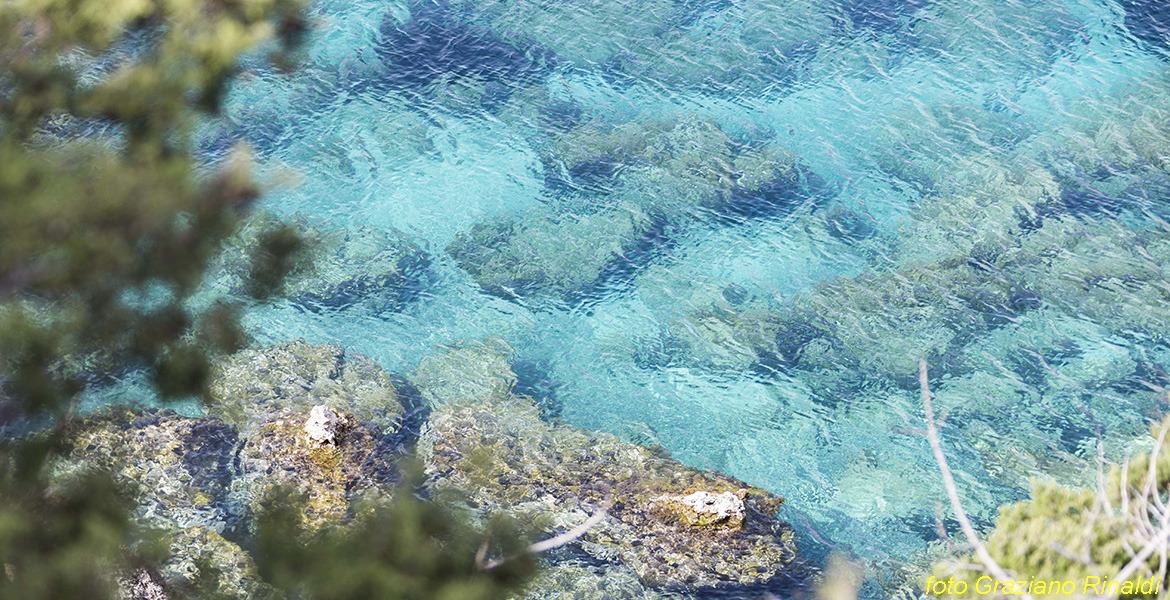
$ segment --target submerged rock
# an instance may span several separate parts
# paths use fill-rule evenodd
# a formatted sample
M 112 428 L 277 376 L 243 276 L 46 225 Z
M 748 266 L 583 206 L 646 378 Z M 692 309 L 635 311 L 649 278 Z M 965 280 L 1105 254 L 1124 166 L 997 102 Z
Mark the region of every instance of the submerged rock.
M 411 383 L 419 390 L 427 404 L 433 407 L 454 400 L 466 400 L 479 401 L 509 393 L 516 384 L 517 378 L 511 366 L 513 350 L 502 339 L 494 338 L 489 340 L 466 342 L 447 347 L 436 354 L 423 358 L 411 378 Z
M 486 400 L 449 402 L 433 412 L 418 447 L 427 468 L 428 486 L 437 502 L 473 509 L 488 516 L 498 511 L 560 529 L 573 528 L 601 509 L 609 512 L 575 544 L 597 559 L 616 561 L 633 571 L 645 585 L 669 588 L 718 588 L 764 584 L 781 575 L 795 555 L 791 529 L 774 516 L 783 499 L 729 477 L 689 468 L 649 448 L 634 445 L 606 435 L 592 435 L 572 426 L 545 422 L 529 398 L 497 396 Z M 720 520 L 717 513 L 693 520 L 694 506 L 681 513 L 669 510 L 671 497 L 705 499 L 704 493 L 715 497 L 729 509 L 726 518 Z M 740 501 L 743 511 L 739 517 L 725 493 Z
M 660 86 L 734 92 L 762 88 L 793 77 L 814 48 L 836 34 L 837 0 L 798 0 L 782 3 L 752 0 L 730 3 L 674 2 L 662 0 L 615 4 L 594 0 L 565 5 L 534 0 L 473 2 L 461 0 L 456 5 L 476 22 L 488 24 L 506 42 L 519 48 L 550 50 L 560 59 L 581 69 L 597 69 L 614 78 L 634 78 Z
M 221 254 L 210 264 L 211 286 L 202 295 L 216 298 L 223 293 L 217 288 L 227 288 L 233 295 L 244 295 L 250 291 L 246 284 L 255 262 L 263 257 L 263 241 L 285 228 L 294 231 L 302 243 L 301 250 L 294 256 L 288 273 L 275 291 L 277 295 L 309 310 L 317 311 L 348 308 L 359 306 L 374 312 L 397 310 L 414 298 L 422 284 L 429 258 L 422 250 L 400 233 L 389 229 L 362 226 L 350 228 L 313 223 L 303 216 L 285 220 L 270 213 L 260 211 L 253 214 L 225 244 Z
M 544 151 L 546 186 L 555 198 L 520 217 L 478 224 L 456 238 L 446 249 L 486 292 L 512 299 L 541 296 L 570 301 L 587 299 L 611 283 L 628 281 L 633 272 L 644 267 L 653 256 L 672 244 L 671 231 L 713 217 L 735 219 L 780 215 L 807 199 L 805 170 L 785 151 L 736 143 L 712 121 L 694 116 L 668 120 L 637 121 L 618 125 L 582 125 L 560 136 Z
M 508 299 L 541 296 L 570 300 L 601 281 L 611 265 L 621 265 L 641 241 L 653 238 L 654 223 L 650 216 L 634 207 L 625 206 L 588 215 L 560 214 L 553 208 L 541 206 L 519 219 L 477 224 L 450 244 L 446 250 L 476 281 L 485 292 Z
M 1160 65 L 1148 77 L 1109 89 L 1101 94 L 1086 94 L 1070 103 L 1066 111 L 1068 115 L 1059 125 L 1039 136 L 1031 145 L 1035 155 L 1057 174 L 1064 189 L 1061 198 L 1062 209 L 1073 214 L 1115 214 L 1121 211 L 1153 212 L 1164 219 L 1170 214 L 1170 201 L 1165 193 L 1170 177 L 1170 166 L 1164 158 L 1170 150 L 1170 65 Z
M 952 75 L 967 78 L 971 81 L 1002 87 L 1003 93 L 1014 94 L 1016 89 L 1010 82 L 1029 77 L 1039 77 L 1048 72 L 1055 60 L 1080 41 L 1085 24 L 1070 10 L 1043 0 L 1021 0 L 1013 2 L 965 3 L 933 2 L 919 11 L 911 27 L 911 34 L 919 52 L 929 52 L 946 62 Z
M 214 401 L 209 407 L 210 413 L 242 431 L 248 431 L 271 420 L 273 416 L 288 409 L 308 410 L 314 405 L 324 405 L 336 410 L 352 414 L 358 421 L 370 423 L 375 436 L 389 434 L 397 429 L 399 419 L 404 412 L 391 379 L 375 361 L 334 344 L 310 344 L 302 340 L 292 340 L 257 349 L 244 350 L 219 361 L 214 367 L 210 388 Z

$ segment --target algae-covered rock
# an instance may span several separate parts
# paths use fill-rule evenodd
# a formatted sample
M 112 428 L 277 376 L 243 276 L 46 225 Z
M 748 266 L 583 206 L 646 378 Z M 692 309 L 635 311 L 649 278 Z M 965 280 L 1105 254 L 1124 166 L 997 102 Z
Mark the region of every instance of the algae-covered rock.
M 517 598 L 525 600 L 610 600 L 619 599 L 663 600 L 670 599 L 681 600 L 680 594 L 656 590 L 643 584 L 630 569 L 622 565 L 587 563 L 579 561 L 563 561 L 544 566 Z
M 430 490 L 437 502 L 478 509 L 489 515 L 496 511 L 559 528 L 573 528 L 609 503 L 608 514 L 576 543 L 590 555 L 626 565 L 646 585 L 674 588 L 708 588 L 760 584 L 779 576 L 795 556 L 791 529 L 773 516 L 783 499 L 732 478 L 689 468 L 652 449 L 624 442 L 607 435 L 592 435 L 572 426 L 545 422 L 529 398 L 498 396 L 487 400 L 450 402 L 434 411 L 419 443 L 419 452 L 426 465 Z M 698 491 L 717 496 L 730 493 L 744 504 L 742 526 L 695 526 L 685 516 L 665 509 L 663 497 L 690 497 Z
M 965 197 L 971 202 L 930 202 L 913 213 L 916 221 L 905 227 L 905 239 L 890 251 L 893 267 L 817 283 L 811 290 L 782 303 L 701 304 L 670 326 L 670 334 L 691 364 L 719 367 L 761 364 L 829 373 L 851 370 L 844 377 L 875 376 L 914 387 L 917 361 L 925 356 L 932 365 L 944 365 L 950 375 L 961 375 L 973 368 L 963 349 L 995 329 L 1015 323 L 1024 315 L 1043 307 L 1055 311 L 1054 316 L 1087 319 L 1121 337 L 1160 341 L 1170 329 L 1170 293 L 1165 286 L 1165 265 L 1170 263 L 1170 238 L 1161 226 L 1132 227 L 1121 221 L 1087 220 L 1049 215 L 1028 232 L 1003 231 L 1050 197 L 1053 181 L 1025 169 L 1006 179 L 992 178 L 985 196 L 972 190 Z M 1106 347 L 1085 366 L 1099 375 L 1069 374 L 1069 380 L 1098 387 L 1118 380 L 1100 371 L 1120 368 L 1119 378 L 1128 375 L 1136 365 L 1127 357 L 1105 358 Z M 918 248 L 941 247 L 954 254 L 934 260 Z
M 485 291 L 508 299 L 538 295 L 576 301 L 613 279 L 624 279 L 632 271 L 643 268 L 656 251 L 671 244 L 669 232 L 687 224 L 706 220 L 710 213 L 740 217 L 781 214 L 805 199 L 806 171 L 784 150 L 735 142 L 711 120 L 690 116 L 667 120 L 634 121 L 616 125 L 586 123 L 560 136 L 543 151 L 546 186 L 556 198 L 519 217 L 479 224 L 456 238 L 446 249 Z
M 490 0 L 477 2 L 461 1 L 456 5 L 475 22 L 491 28 L 502 39 L 516 48 L 533 47 L 554 52 L 557 59 L 586 70 L 602 67 L 607 71 L 652 82 L 658 86 L 743 90 L 756 89 L 793 75 L 811 48 L 837 33 L 836 5 L 828 0 L 796 0 L 780 3 L 753 0 L 717 5 L 694 4 L 652 0 L 634 3 L 611 3 L 595 0 L 566 4 L 528 0 L 512 1 Z
M 984 107 L 956 98 L 936 100 L 925 107 L 909 101 L 877 117 L 871 127 L 876 133 L 870 154 L 877 167 L 898 182 L 925 192 L 946 181 L 958 172 L 957 159 L 993 149 L 997 152 L 1005 151 L 1025 139 L 1031 131 L 1026 124 L 1008 114 L 988 110 Z
M 1114 213 L 1120 210 L 1153 211 L 1164 217 L 1167 211 L 1166 195 L 1170 166 L 1166 159 L 1170 142 L 1170 66 L 1161 65 L 1147 76 L 1106 90 L 1098 94 L 1087 94 L 1068 104 L 1065 117 L 1058 125 L 1040 135 L 1033 144 L 1035 154 L 1057 173 L 1066 189 L 1061 201 L 1069 211 L 1078 212 L 1107 210 Z
M 992 153 L 983 152 L 950 158 L 947 178 L 936 185 L 933 193 L 925 197 L 913 207 L 900 229 L 893 254 L 898 264 L 930 263 L 942 256 L 967 255 L 978 261 L 987 259 L 981 255 L 998 248 L 1008 249 L 1018 244 L 1018 240 L 1041 224 L 1043 216 L 1052 213 L 1061 195 L 1061 187 L 1054 175 L 1037 162 L 1024 158 L 1007 159 Z
M 995 86 L 1029 77 L 1039 77 L 1048 71 L 1055 60 L 1082 39 L 1084 25 L 1072 11 L 1042 0 L 1023 0 L 1014 2 L 961 3 L 939 2 L 930 3 L 914 20 L 910 30 L 919 51 L 936 54 L 939 60 L 946 61 L 952 75 Z M 1014 93 L 1015 85 L 1004 86 L 1003 93 Z
M 411 382 L 431 407 L 453 400 L 480 401 L 510 393 L 518 379 L 511 366 L 512 349 L 501 339 L 495 338 L 489 340 L 465 342 L 442 349 L 439 353 L 423 358 L 411 378 Z
M 207 410 L 243 432 L 271 420 L 271 415 L 293 408 L 306 410 L 318 404 L 351 414 L 360 421 L 372 424 L 375 435 L 383 435 L 395 431 L 403 411 L 391 379 L 376 362 L 362 355 L 332 344 L 310 344 L 302 340 L 292 340 L 257 349 L 244 350 L 219 361 L 214 367 L 210 388 L 214 400 Z
M 169 587 L 191 594 L 209 594 L 216 598 L 236 600 L 268 600 L 280 597 L 273 588 L 263 582 L 250 555 L 234 543 L 225 539 L 216 532 L 203 527 L 189 527 L 167 534 L 165 539 L 171 555 L 161 566 L 160 573 Z
M 388 500 L 395 478 L 393 453 L 350 415 L 333 411 L 329 416 L 334 424 L 332 442 L 316 440 L 306 428 L 312 419 L 311 410 L 290 408 L 259 427 L 255 434 L 245 441 L 238 455 L 240 475 L 233 484 L 233 490 L 254 513 L 263 512 L 265 503 L 284 493 L 305 499 L 301 514 L 301 524 L 306 532 L 316 532 L 326 525 L 340 522 L 352 515 L 352 503 L 356 500 Z M 322 407 L 325 412 L 333 410 Z
M 62 476 L 76 469 L 99 469 L 109 472 L 116 482 L 129 490 L 136 503 L 132 515 L 146 526 L 164 529 L 175 529 L 199 526 L 216 531 L 233 528 L 240 516 L 227 497 L 233 474 L 231 468 L 233 454 L 238 441 L 237 433 L 230 426 L 211 418 L 188 418 L 170 411 L 150 409 L 143 411 L 119 409 L 107 415 L 87 418 L 71 425 L 64 439 L 66 450 L 55 467 Z
M 599 282 L 609 267 L 624 260 L 627 253 L 650 235 L 654 224 L 649 215 L 629 205 L 592 214 L 559 214 L 550 207 L 540 206 L 519 219 L 480 223 L 451 243 L 446 250 L 475 280 L 488 293 L 510 299 L 532 295 L 544 295 L 567 299 Z
M 782 352 L 776 343 L 777 336 L 786 329 L 786 324 L 771 310 L 772 306 L 756 301 L 734 306 L 724 303 L 714 302 L 696 309 L 683 318 L 672 321 L 670 329 L 670 348 L 683 354 L 688 362 L 715 369 L 727 369 L 740 370 L 775 358 Z
M 1165 340 L 1170 327 L 1170 291 L 1166 285 L 1170 260 L 1170 236 L 1165 224 L 1133 229 L 1120 221 L 1085 220 L 1066 217 L 1046 219 L 1043 228 L 1023 239 L 1020 254 L 1034 258 L 1019 262 L 1019 270 L 1030 286 L 1050 304 L 1071 316 L 1091 321 L 1122 337 L 1137 337 L 1158 341 Z
M 844 378 L 855 378 L 859 372 L 913 386 L 918 359 L 950 356 L 975 333 L 997 327 L 1038 304 L 1038 299 L 1021 278 L 1008 271 L 989 272 L 960 257 L 935 263 L 909 266 L 893 272 L 868 273 L 854 278 L 839 278 L 819 283 L 810 291 L 781 305 L 760 303 L 736 308 L 721 306 L 699 307 L 671 327 L 671 335 L 682 343 L 690 363 L 713 366 L 743 366 L 752 363 L 813 371 L 841 372 L 844 367 L 856 371 L 841 373 Z M 960 364 L 948 365 L 957 372 L 964 367 Z
M 572 5 L 531 0 L 510 1 L 487 0 L 474 2 L 453 2 L 475 20 L 487 24 L 504 39 L 518 47 L 534 44 L 547 49 L 578 67 L 584 68 L 604 64 L 616 55 L 630 52 L 632 47 L 642 50 L 655 39 L 664 22 L 675 12 L 671 0 L 648 0 L 644 2 L 615 4 L 599 0 L 586 0 Z
M 264 240 L 283 230 L 292 229 L 301 241 L 301 249 L 293 258 L 288 272 L 274 293 L 307 309 L 317 311 L 361 306 L 372 311 L 396 310 L 414 297 L 421 285 L 429 259 L 420 248 L 401 234 L 392 230 L 362 226 L 349 228 L 312 222 L 303 216 L 286 219 L 260 210 L 253 214 L 225 244 L 222 251 L 209 267 L 212 289 L 203 294 L 216 296 L 219 288 L 226 288 L 233 294 L 243 294 L 250 291 L 246 283 L 256 261 L 261 259 Z
M 584 124 L 557 137 L 543 153 L 547 184 L 589 190 L 610 192 L 646 212 L 676 220 L 674 213 L 703 209 L 726 209 L 753 196 L 780 192 L 782 188 L 793 189 L 799 183 L 800 172 L 795 158 L 783 149 L 745 144 L 735 141 L 712 120 L 695 116 L 685 116 L 680 118 L 640 120 L 617 124 Z

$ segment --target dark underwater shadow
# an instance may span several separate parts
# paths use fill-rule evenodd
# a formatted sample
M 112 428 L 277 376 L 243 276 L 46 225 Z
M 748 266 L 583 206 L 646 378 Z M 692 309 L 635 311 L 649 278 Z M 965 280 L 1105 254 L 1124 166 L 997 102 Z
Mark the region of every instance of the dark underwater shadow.
M 387 14 L 380 28 L 380 41 L 375 49 L 383 64 L 384 70 L 375 81 L 369 82 L 372 89 L 413 93 L 425 93 L 428 87 L 445 77 L 464 78 L 503 85 L 488 87 L 501 98 L 488 99 L 489 104 L 504 101 L 517 84 L 537 81 L 547 75 L 555 59 L 549 51 L 534 47 L 519 49 L 501 39 L 488 29 L 461 22 L 452 7 L 444 2 L 431 3 L 412 2 L 410 20 L 400 24 L 392 14 Z
M 1170 60 L 1170 3 L 1165 0 L 1119 0 L 1125 15 L 1124 23 L 1126 28 L 1132 36 L 1141 42 L 1155 49 L 1157 54 L 1164 60 Z
M 934 0 L 838 0 L 838 6 L 842 19 L 852 25 L 854 29 L 871 31 L 877 33 L 894 33 L 905 26 L 908 18 L 912 17 L 918 10 L 932 3 Z

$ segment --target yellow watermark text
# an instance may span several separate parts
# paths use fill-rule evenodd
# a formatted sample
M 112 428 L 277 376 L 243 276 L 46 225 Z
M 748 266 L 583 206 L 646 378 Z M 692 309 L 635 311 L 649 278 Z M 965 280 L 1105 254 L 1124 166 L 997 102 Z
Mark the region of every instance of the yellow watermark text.
M 1095 576 L 1088 576 L 1082 580 L 1038 580 L 1034 578 L 1014 581 L 999 581 L 988 576 L 979 577 L 973 584 L 952 578 L 938 579 L 932 576 L 927 580 L 925 592 L 931 595 L 942 596 L 985 595 L 989 596 L 1022 595 L 1028 594 L 1035 595 L 1096 596 L 1139 595 L 1157 596 L 1162 593 L 1163 581 L 1159 579 L 1143 579 L 1115 581 Z

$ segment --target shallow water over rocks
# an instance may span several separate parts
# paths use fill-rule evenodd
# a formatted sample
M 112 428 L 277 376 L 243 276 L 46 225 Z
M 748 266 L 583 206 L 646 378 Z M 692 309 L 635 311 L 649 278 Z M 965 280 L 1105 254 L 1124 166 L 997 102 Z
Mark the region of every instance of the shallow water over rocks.
M 942 430 L 966 505 L 979 525 L 993 521 L 997 505 L 1024 497 L 1031 476 L 1082 484 L 1095 474 L 1097 440 L 1110 460 L 1119 460 L 1166 407 L 1153 390 L 1170 384 L 1170 293 L 1165 270 L 1170 262 L 1170 66 L 1165 11 L 1158 2 L 1091 0 L 864 2 L 841 0 L 702 2 L 678 1 L 322 2 L 306 63 L 292 76 L 249 69 L 233 87 L 224 123 L 206 125 L 207 157 L 237 138 L 255 146 L 262 174 L 283 183 L 262 201 L 263 211 L 319 231 L 328 269 L 302 278 L 273 302 L 249 308 L 245 321 L 257 346 L 300 339 L 363 355 L 385 372 L 383 406 L 360 393 L 346 410 L 414 419 L 392 446 L 424 438 L 452 394 L 498 399 L 511 388 L 535 397 L 516 410 L 532 417 L 529 433 L 569 426 L 610 434 L 786 498 L 778 516 L 790 524 L 800 553 L 817 564 L 833 549 L 850 551 L 871 566 L 865 594 L 891 596 L 939 551 L 935 505 L 945 500 L 924 438 L 914 368 L 925 357 L 946 422 Z M 560 557 L 551 586 L 599 575 L 598 555 Z M 608 562 L 623 597 L 649 597 L 644 575 L 619 559 Z M 211 296 L 231 289 L 231 259 L 207 283 Z M 117 386 L 92 392 L 94 405 L 135 386 L 132 373 Z

